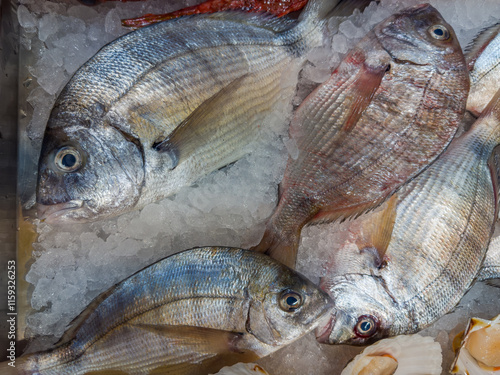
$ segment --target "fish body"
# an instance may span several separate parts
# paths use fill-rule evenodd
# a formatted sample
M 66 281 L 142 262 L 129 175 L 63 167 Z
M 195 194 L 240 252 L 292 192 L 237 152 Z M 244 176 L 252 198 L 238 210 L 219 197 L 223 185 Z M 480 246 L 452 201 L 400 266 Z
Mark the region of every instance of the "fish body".
M 293 76 L 308 50 L 321 43 L 325 15 L 338 1 L 314 0 L 308 5 L 301 21 L 234 12 L 193 16 L 167 21 L 126 34 L 104 47 L 78 70 L 57 98 L 46 128 L 39 163 L 37 198 L 39 217 L 49 222 L 85 222 L 118 215 L 171 195 L 206 174 L 237 160 L 248 152 L 278 100 L 292 99 L 295 87 L 283 83 L 283 72 Z
M 486 29 L 477 36 L 471 44 L 466 54 L 466 58 L 470 71 L 470 83 L 471 83 L 469 96 L 467 102 L 467 110 L 478 116 L 495 94 L 500 86 L 500 37 L 498 34 L 500 30 L 500 22 Z
M 482 267 L 497 217 L 498 178 L 491 153 L 500 142 L 500 90 L 481 116 L 467 133 L 452 142 L 449 148 L 426 170 L 406 186 L 399 195 L 394 223 L 386 251 L 380 251 L 380 246 L 353 247 L 349 246 L 333 254 L 328 273 L 321 281 L 322 288 L 330 293 L 335 302 L 336 309 L 329 323 L 317 331 L 317 337 L 322 342 L 333 344 L 346 343 L 360 345 L 388 336 L 414 333 L 426 327 L 453 309 L 470 287 L 481 270 L 483 279 L 493 278 L 492 272 L 494 268 L 482 271 Z
M 294 264 L 302 227 L 307 224 L 342 219 L 358 215 L 379 205 L 403 184 L 427 167 L 444 149 L 454 136 L 464 111 L 469 85 L 468 74 L 462 52 L 453 30 L 431 5 L 420 5 L 395 14 L 379 24 L 351 50 L 329 79 L 308 96 L 297 110 L 291 125 L 291 136 L 297 141 L 298 157 L 289 159 L 280 189 L 279 205 L 268 222 L 262 241 L 255 249 L 268 252 L 272 256 L 288 265 Z
M 206 374 L 224 366 L 265 356 L 311 331 L 333 306 L 327 294 L 297 273 L 267 256 L 247 250 L 214 247 L 193 249 L 172 255 L 140 271 L 103 293 L 79 316 L 63 339 L 63 343 L 51 351 L 31 354 L 22 358 L 20 374 L 84 374 L 92 371 L 106 373 L 117 371 L 132 374 Z

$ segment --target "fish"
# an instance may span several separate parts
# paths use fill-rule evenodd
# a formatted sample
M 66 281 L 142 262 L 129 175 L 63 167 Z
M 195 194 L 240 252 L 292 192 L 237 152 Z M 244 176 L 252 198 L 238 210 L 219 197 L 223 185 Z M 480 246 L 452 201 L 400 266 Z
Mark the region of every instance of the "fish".
M 93 373 L 164 374 L 205 374 L 239 362 L 250 362 L 267 355 L 296 340 L 314 329 L 333 307 L 333 303 L 326 293 L 301 275 L 265 255 L 238 248 L 203 247 L 184 251 L 165 258 L 139 271 L 98 296 L 75 320 L 54 349 L 26 355 L 16 360 L 18 374 L 60 375 Z
M 454 308 L 480 274 L 484 279 L 500 278 L 500 274 L 493 274 L 494 266 L 487 271 L 482 270 L 498 213 L 498 178 L 493 151 L 500 143 L 500 91 L 498 91 L 480 117 L 466 133 L 454 140 L 446 151 L 426 170 L 407 185 L 374 214 L 379 215 L 374 222 L 360 225 L 364 230 L 358 231 L 358 238 L 332 252 L 326 266 L 327 271 L 320 281 L 321 288 L 329 293 L 335 302 L 335 309 L 328 323 L 316 331 L 318 341 L 324 343 L 362 345 L 387 337 L 418 332 L 431 324 Z
M 326 14 L 335 7 L 337 1 L 314 0 L 309 2 L 300 21 L 238 12 L 224 12 L 208 15 L 197 15 L 166 21 L 128 33 L 102 48 L 76 72 L 57 98 L 46 127 L 39 162 L 36 196 L 38 217 L 48 223 L 69 223 L 94 221 L 119 215 L 172 195 L 207 174 L 237 160 L 251 151 L 276 103 L 293 97 L 295 86 L 284 83 L 284 76 L 293 77 L 310 49 L 322 43 L 322 31 L 327 19 Z
M 469 84 L 468 72 L 460 45 L 452 28 L 432 6 L 424 4 L 402 10 L 376 25 L 346 56 L 330 77 L 306 98 L 298 108 L 290 126 L 290 134 L 297 144 L 298 156 L 289 158 L 284 177 L 280 185 L 279 203 L 267 224 L 261 241 L 253 250 L 265 252 L 289 266 L 294 265 L 302 228 L 306 225 L 346 219 L 357 216 L 378 206 L 404 184 L 423 170 L 442 153 L 454 136 L 464 114 Z
M 467 48 L 465 56 L 470 72 L 470 82 L 471 84 L 469 96 L 467 102 L 467 109 L 477 117 L 482 111 L 494 95 L 500 86 L 500 38 L 498 34 L 500 30 L 500 22 L 487 28 L 477 35 Z

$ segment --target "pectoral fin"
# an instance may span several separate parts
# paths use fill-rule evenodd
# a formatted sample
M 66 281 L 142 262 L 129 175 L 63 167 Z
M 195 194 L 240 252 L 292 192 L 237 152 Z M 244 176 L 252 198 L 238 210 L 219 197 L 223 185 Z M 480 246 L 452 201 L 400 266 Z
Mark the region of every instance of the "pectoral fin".
M 171 340 L 174 345 L 190 347 L 195 347 L 197 352 L 210 353 L 216 354 L 232 352 L 237 353 L 242 351 L 237 347 L 243 336 L 242 333 L 226 331 L 208 328 L 183 325 L 154 325 L 153 324 L 132 324 L 132 326 L 163 336 Z
M 248 73 L 236 79 L 206 100 L 199 106 L 182 122 L 170 133 L 166 139 L 153 145 L 156 150 L 160 152 L 169 154 L 173 162 L 173 169 L 180 163 L 190 157 L 195 151 L 208 142 L 210 138 L 217 130 L 212 119 L 222 116 L 221 109 L 225 103 L 232 100 L 235 93 L 242 85 Z
M 385 74 L 387 69 L 385 66 L 381 66 L 376 69 L 364 66 L 357 72 L 357 77 L 349 89 L 348 97 L 350 97 L 352 101 L 348 114 L 341 130 L 346 131 L 350 131 L 358 121 L 364 111 L 369 105 Z
M 222 367 L 245 361 L 255 361 L 259 357 L 249 350 L 244 350 L 239 348 L 243 335 L 242 333 L 225 331 L 214 329 L 183 325 L 178 326 L 168 325 L 133 324 L 133 326 L 167 338 L 177 348 L 183 348 L 183 358 L 190 358 L 179 363 L 165 363 L 150 372 L 150 375 L 156 374 L 189 375 L 200 375 L 219 371 Z M 189 356 L 186 352 L 192 352 Z

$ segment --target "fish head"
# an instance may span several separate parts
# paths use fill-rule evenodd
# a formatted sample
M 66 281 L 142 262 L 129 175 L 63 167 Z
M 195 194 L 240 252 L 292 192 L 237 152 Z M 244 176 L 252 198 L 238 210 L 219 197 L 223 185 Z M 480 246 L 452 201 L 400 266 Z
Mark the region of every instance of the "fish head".
M 144 178 L 144 161 L 140 146 L 129 140 L 121 131 L 109 126 L 87 126 L 79 122 L 55 126 L 49 122 L 44 138 L 39 163 L 36 198 L 39 218 L 49 223 L 65 223 L 86 222 L 117 215 L 131 209 L 139 199 Z
M 385 289 L 383 279 L 367 274 L 348 274 L 341 277 L 336 277 L 326 282 L 322 282 L 321 287 L 329 292 L 333 299 L 335 306 L 327 323 L 317 328 L 316 333 L 317 340 L 321 343 L 332 344 L 366 345 L 385 337 L 392 336 L 400 314 L 393 299 Z
M 315 328 L 321 319 L 327 317 L 329 312 L 333 307 L 333 302 L 329 296 L 310 281 L 290 269 L 280 264 L 277 280 L 266 285 L 265 290 L 258 293 L 251 304 L 247 322 L 247 330 L 261 342 L 275 347 L 285 345 L 301 337 Z
M 374 32 L 379 42 L 393 60 L 404 64 L 429 65 L 450 69 L 456 69 L 461 66 L 465 72 L 465 60 L 459 43 L 453 28 L 447 23 L 436 9 L 428 4 L 422 4 L 404 10 L 393 15 L 375 27 Z

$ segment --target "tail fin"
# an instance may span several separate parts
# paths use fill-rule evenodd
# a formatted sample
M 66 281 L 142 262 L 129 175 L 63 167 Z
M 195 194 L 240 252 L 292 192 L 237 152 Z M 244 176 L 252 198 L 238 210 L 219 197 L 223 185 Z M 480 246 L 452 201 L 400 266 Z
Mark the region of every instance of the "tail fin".
M 294 29 L 290 30 L 292 40 L 304 42 L 308 48 L 318 47 L 322 45 L 322 37 L 323 27 L 329 17 L 337 16 L 342 17 L 351 15 L 356 8 L 361 11 L 370 4 L 372 0 L 310 0 L 299 17 L 300 22 Z
M 268 254 L 268 255 L 289 267 L 293 269 L 295 268 L 296 261 L 300 237 L 300 230 L 298 234 L 286 235 L 278 231 L 273 226 L 267 225 L 264 235 L 259 244 L 250 249 L 252 250 Z

